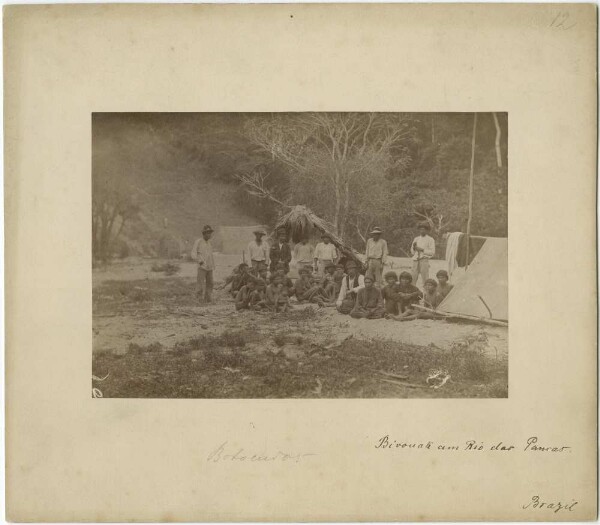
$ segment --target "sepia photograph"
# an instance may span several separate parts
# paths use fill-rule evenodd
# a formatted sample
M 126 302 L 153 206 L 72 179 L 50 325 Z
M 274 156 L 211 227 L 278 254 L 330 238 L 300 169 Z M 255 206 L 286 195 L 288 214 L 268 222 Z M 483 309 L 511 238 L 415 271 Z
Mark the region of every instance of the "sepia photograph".
M 92 113 L 92 397 L 101 398 L 508 398 L 508 112 L 450 113 L 303 112 L 299 113 Z
M 92 4 L 12 5 L 4 7 L 4 55 L 6 520 L 31 523 L 173 523 L 578 522 L 597 519 L 598 312 L 596 283 L 597 103 L 597 7 L 590 4 L 297 4 Z

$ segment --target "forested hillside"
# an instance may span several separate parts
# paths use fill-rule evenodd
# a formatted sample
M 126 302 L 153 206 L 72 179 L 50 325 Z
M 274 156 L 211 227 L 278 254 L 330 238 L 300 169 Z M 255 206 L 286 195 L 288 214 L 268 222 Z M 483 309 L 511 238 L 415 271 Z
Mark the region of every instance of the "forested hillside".
M 429 221 L 436 236 L 466 228 L 473 114 L 453 113 L 420 114 L 346 113 L 250 114 L 171 113 L 167 114 L 95 114 L 93 121 L 93 230 L 95 259 L 105 259 L 110 253 L 156 253 L 162 238 L 182 244 L 193 239 L 204 222 L 214 226 L 270 223 L 289 205 L 304 204 L 333 224 L 335 229 L 358 249 L 362 249 L 367 232 L 375 225 L 382 227 L 394 256 L 406 253 L 418 222 Z M 490 236 L 507 236 L 507 113 L 479 113 L 477 121 L 474 164 L 473 234 Z

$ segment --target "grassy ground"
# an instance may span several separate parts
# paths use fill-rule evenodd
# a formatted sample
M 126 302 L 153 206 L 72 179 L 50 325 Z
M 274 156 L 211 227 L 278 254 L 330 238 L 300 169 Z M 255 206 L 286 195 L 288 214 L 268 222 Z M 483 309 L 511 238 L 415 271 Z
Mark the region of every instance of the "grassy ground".
M 94 347 L 91 373 L 98 377 L 109 376 L 103 381 L 93 381 L 93 386 L 101 390 L 104 397 L 195 398 L 378 398 L 439 397 L 507 397 L 508 362 L 506 357 L 490 355 L 485 349 L 488 342 L 484 332 L 456 341 L 444 349 L 433 346 L 420 346 L 373 338 L 363 340 L 357 336 L 340 338 L 335 324 L 325 318 L 317 308 L 297 309 L 285 314 L 245 312 L 236 315 L 225 294 L 219 295 L 215 306 L 200 307 L 196 304 L 193 286 L 188 280 L 173 277 L 148 281 L 106 281 L 93 290 L 94 332 L 106 331 L 115 325 L 130 327 L 131 339 L 118 348 Z M 426 381 L 431 371 L 442 369 L 452 378 L 440 389 L 430 388 Z M 182 317 L 189 323 L 185 331 L 173 328 Z M 381 372 L 403 377 L 394 378 Z

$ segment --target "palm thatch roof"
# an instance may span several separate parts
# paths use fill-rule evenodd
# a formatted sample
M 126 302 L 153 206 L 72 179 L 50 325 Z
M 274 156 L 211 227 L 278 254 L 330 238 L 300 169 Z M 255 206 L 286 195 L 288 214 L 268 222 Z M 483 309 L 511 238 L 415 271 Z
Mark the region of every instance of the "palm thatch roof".
M 328 234 L 332 242 L 344 257 L 355 261 L 362 273 L 366 270 L 365 265 L 352 248 L 341 238 L 335 234 L 332 225 L 317 215 L 304 205 L 296 205 L 280 217 L 275 226 L 275 231 L 283 228 L 288 232 L 294 242 L 298 242 L 305 237 L 310 237 L 316 230 L 323 234 Z

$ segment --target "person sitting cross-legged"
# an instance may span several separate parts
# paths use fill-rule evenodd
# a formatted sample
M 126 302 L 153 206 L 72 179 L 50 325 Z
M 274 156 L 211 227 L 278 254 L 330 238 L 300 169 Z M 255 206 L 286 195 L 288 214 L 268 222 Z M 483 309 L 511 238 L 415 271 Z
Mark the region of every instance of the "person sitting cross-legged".
M 327 263 L 325 267 L 325 272 L 321 280 L 321 285 L 323 289 L 324 294 L 327 298 L 329 303 L 334 303 L 337 298 L 336 291 L 336 285 L 334 275 L 336 268 L 335 264 L 331 263 Z M 338 292 L 339 295 L 339 289 Z
M 235 307 L 237 311 L 246 309 L 250 309 L 251 301 L 256 290 L 255 281 L 251 280 L 243 286 L 238 291 L 235 298 Z
M 399 285 L 396 291 L 398 298 L 399 313 L 401 314 L 413 304 L 418 304 L 423 295 L 421 291 L 412 283 L 412 277 L 411 273 L 405 271 L 400 273 L 399 278 Z
M 354 261 L 350 261 L 347 265 L 347 274 L 342 278 L 340 290 L 337 300 L 336 305 L 338 312 L 347 315 L 353 310 L 356 300 L 356 295 L 364 286 L 364 277 L 358 273 L 357 265 Z
M 423 306 L 430 309 L 435 310 L 443 299 L 436 289 L 437 287 L 437 282 L 433 279 L 427 279 L 424 284 L 425 292 L 423 295 Z M 386 316 L 386 318 L 398 321 L 408 321 L 418 319 L 438 319 L 441 317 L 432 312 L 423 311 L 413 307 L 412 303 L 403 312 L 396 316 Z
M 350 313 L 350 316 L 354 318 L 379 319 L 383 317 L 385 312 L 383 298 L 379 289 L 373 286 L 375 280 L 368 274 L 364 279 L 364 288 L 358 292 L 355 305 L 353 309 Z
M 244 286 L 251 280 L 252 280 L 251 276 L 248 272 L 248 265 L 244 263 L 241 263 L 234 269 L 232 274 L 227 278 L 222 288 L 225 288 L 230 281 L 231 285 L 231 295 L 235 298 L 240 290 Z
M 284 312 L 288 311 L 291 307 L 289 303 L 288 289 L 283 284 L 283 280 L 281 276 L 277 274 L 275 274 L 270 285 L 266 289 L 265 299 L 267 308 L 272 311 L 277 312 L 279 311 Z
M 276 266 L 276 270 L 272 273 L 270 279 L 272 283 L 275 277 L 278 276 L 282 279 L 283 287 L 287 288 L 288 296 L 291 297 L 295 294 L 295 290 L 293 281 L 287 276 L 288 270 L 285 263 L 279 262 Z
M 385 314 L 388 315 L 399 315 L 399 307 L 400 297 L 398 296 L 399 286 L 397 282 L 398 278 L 396 272 L 392 271 L 385 272 L 384 278 L 386 285 L 381 289 L 381 293 L 384 300 Z
M 320 284 L 315 284 L 308 268 L 300 268 L 299 273 L 300 277 L 296 280 L 295 287 L 295 294 L 299 303 L 304 303 L 309 302 L 318 304 L 322 306 L 327 301 L 327 297 L 324 296 Z
M 258 311 L 267 309 L 266 298 L 266 282 L 259 278 L 254 280 L 256 289 L 251 296 L 249 307 L 250 309 Z

